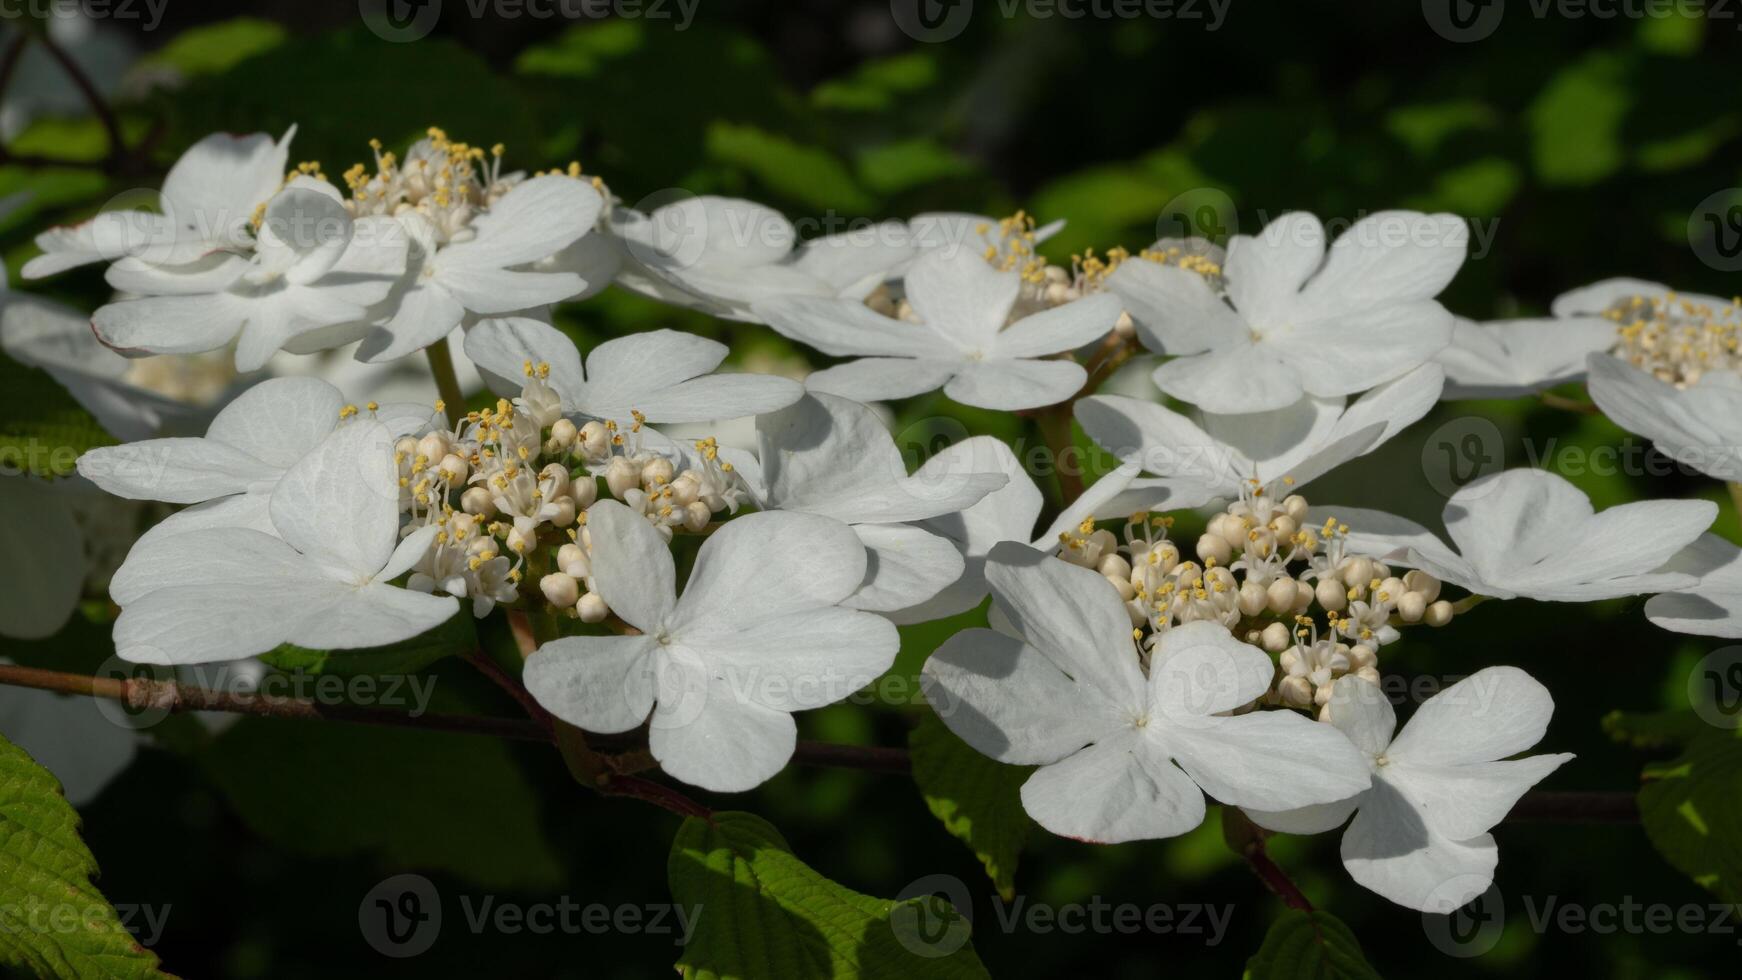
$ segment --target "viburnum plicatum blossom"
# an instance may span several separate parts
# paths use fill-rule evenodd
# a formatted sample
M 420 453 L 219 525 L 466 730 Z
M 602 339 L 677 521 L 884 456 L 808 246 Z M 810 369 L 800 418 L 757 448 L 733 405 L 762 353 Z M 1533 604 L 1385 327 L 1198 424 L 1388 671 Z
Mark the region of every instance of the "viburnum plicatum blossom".
M 1696 583 L 1679 590 L 1654 596 L 1646 602 L 1644 611 L 1648 619 L 1662 628 L 1682 633 L 1729 638 L 1742 638 L 1742 549 L 1713 534 L 1704 534 L 1665 565 L 1665 570 L 1685 573 L 1696 577 Z
M 1546 601 L 1582 602 L 1682 589 L 1695 584 L 1692 576 L 1664 568 L 1671 557 L 1701 536 L 1717 515 L 1717 504 L 1701 500 L 1658 500 L 1630 503 L 1595 512 L 1588 497 L 1563 477 L 1542 470 L 1512 469 L 1475 480 L 1450 496 L 1442 516 L 1456 551 L 1420 525 L 1388 513 L 1343 507 L 1314 507 L 1315 515 L 1331 516 L 1352 528 L 1347 537 L 1350 548 L 1426 572 L 1480 595 L 1498 598 L 1523 597 Z
M 283 378 L 264 381 L 242 393 L 214 417 L 205 436 L 154 439 L 89 450 L 78 458 L 78 473 L 112 495 L 131 499 L 195 505 L 170 516 L 148 530 L 143 541 L 211 527 L 243 527 L 273 534 L 268 501 L 284 475 L 356 411 L 334 387 L 316 378 Z M 394 438 L 420 431 L 432 421 L 430 408 L 406 405 L 377 406 L 368 409 L 368 420 L 383 424 Z
M 1119 301 L 1109 294 L 1096 294 L 1011 320 L 1023 283 L 1022 272 L 997 268 L 973 250 L 942 248 L 926 252 L 912 264 L 904 279 L 905 297 L 918 323 L 885 315 L 853 299 L 794 296 L 768 300 L 755 305 L 758 316 L 783 335 L 832 355 L 859 358 L 812 374 L 806 382 L 809 389 L 865 401 L 910 397 L 940 388 L 955 401 L 983 408 L 1018 410 L 1053 404 L 1073 396 L 1088 380 L 1085 369 L 1073 361 L 1042 358 L 1081 347 L 1109 334 L 1120 315 Z
M 853 608 L 883 612 L 907 608 L 930 599 L 959 578 L 964 570 L 963 556 L 949 540 L 911 523 L 963 511 L 1007 484 L 1008 477 L 999 469 L 935 468 L 908 476 L 901 451 L 877 415 L 864 404 L 826 394 L 810 394 L 786 409 L 757 418 L 758 460 L 733 455 L 754 499 L 762 510 L 818 514 L 849 524 L 869 553 L 866 581 L 841 604 Z
M 1516 667 L 1491 667 L 1480 670 L 1426 700 L 1399 732 L 1391 701 L 1379 686 L 1355 676 L 1337 680 L 1329 704 L 1329 724 L 1344 733 L 1369 763 L 1373 784 L 1361 794 L 1338 802 L 1281 812 L 1244 808 L 1258 825 L 1283 833 L 1312 834 L 1333 829 L 1355 814 L 1340 843 L 1343 863 L 1356 882 L 1397 904 L 1428 913 L 1449 913 L 1487 891 L 1499 858 L 1490 830 L 1502 821 L 1524 793 L 1574 756 L 1562 753 L 1507 760 L 1539 742 L 1555 707 L 1547 689 Z
M 1156 403 L 1118 395 L 1096 395 L 1077 402 L 1074 414 L 1088 436 L 1108 451 L 1156 476 L 1142 485 L 1160 487 L 1156 497 L 1170 509 L 1195 507 L 1217 499 L 1234 498 L 1287 481 L 1294 490 L 1342 464 L 1373 450 L 1425 415 L 1440 398 L 1444 374 L 1437 365 L 1428 364 L 1377 387 L 1348 404 L 1343 396 L 1307 396 L 1279 410 L 1228 415 L 1198 411 L 1194 419 Z
M 382 317 L 358 350 L 360 360 L 391 361 L 444 339 L 469 316 L 495 316 L 526 310 L 577 297 L 593 285 L 574 272 L 537 266 L 573 245 L 593 228 L 605 203 L 599 189 L 574 173 L 550 173 L 529 179 L 501 172 L 502 146 L 492 148 L 490 164 L 483 164 L 484 150 L 449 140 L 438 128 L 412 146 L 403 162 L 375 148 L 376 173 L 358 165 L 344 176 L 353 193 L 352 212 L 393 216 L 410 240 L 406 276 L 376 312 Z
M 729 521 L 703 543 L 680 599 L 670 548 L 645 519 L 616 501 L 601 501 L 588 510 L 593 577 L 607 604 L 639 635 L 566 637 L 546 643 L 526 661 L 524 682 L 537 701 L 559 718 L 587 731 L 616 734 L 650 721 L 649 750 L 668 774 L 684 782 L 721 793 L 749 790 L 780 772 L 795 751 L 796 727 L 791 713 L 836 702 L 876 679 L 891 665 L 900 642 L 895 626 L 880 617 L 836 606 L 858 587 L 865 574 L 865 550 L 847 526 L 823 516 L 788 513 L 749 514 Z
M 402 538 L 399 477 L 392 459 L 394 434 L 378 421 L 358 420 L 335 429 L 283 474 L 269 500 L 271 532 L 247 527 L 209 527 L 139 542 L 112 581 L 110 595 L 121 608 L 113 633 L 118 655 L 131 662 L 180 664 L 239 659 L 265 653 L 287 642 L 315 649 L 350 649 L 383 646 L 416 636 L 444 622 L 458 610 L 457 600 L 400 588 L 390 581 L 410 571 L 431 545 L 439 529 L 428 525 Z
M 1149 656 L 1146 676 L 1124 607 L 1103 577 L 1014 542 L 995 547 L 986 568 L 997 611 L 1011 632 L 977 629 L 957 633 L 931 656 L 922 672 L 928 698 L 945 724 L 978 751 L 1004 763 L 1040 766 L 1020 790 L 1024 808 L 1040 825 L 1061 836 L 1102 843 L 1177 836 L 1202 823 L 1206 793 L 1228 805 L 1286 809 L 1345 799 L 1369 787 L 1368 767 L 1357 749 L 1339 733 L 1286 709 L 1245 711 L 1268 692 L 1276 666 L 1266 654 L 1233 638 L 1225 627 L 1204 621 L 1166 630 Z
M 1701 294 L 1681 293 L 1659 283 L 1617 277 L 1574 290 L 1555 299 L 1552 309 L 1555 316 L 1594 315 L 1609 321 L 1613 331 L 1611 354 L 1678 388 L 1696 384 L 1709 375 L 1742 373 L 1742 301 Z
M 1445 400 L 1525 397 L 1585 376 L 1587 355 L 1610 348 L 1615 340 L 1615 324 L 1598 316 L 1577 316 L 1565 318 L 1516 319 L 1477 323 L 1460 317 L 1455 319 L 1451 343 L 1435 357 L 1446 373 Z
M 543 379 L 561 403 L 561 413 L 625 425 L 639 415 L 644 422 L 691 422 L 738 418 L 774 411 L 795 403 L 803 394 L 802 386 L 788 379 L 754 374 L 712 374 L 730 352 L 724 344 L 691 335 L 664 329 L 626 335 L 599 344 L 588 353 L 584 367 L 576 344 L 555 327 L 523 316 L 484 320 L 467 333 L 465 353 L 485 374 L 495 390 L 503 393 L 520 392 L 527 366 L 549 365 Z
M 121 260 L 131 255 L 155 265 L 178 267 L 190 272 L 210 265 L 209 254 L 246 246 L 254 235 L 248 227 L 261 205 L 278 192 L 284 182 L 290 142 L 297 128 L 293 125 L 279 141 L 261 132 L 243 136 L 213 133 L 191 146 L 169 170 L 158 198 L 158 213 L 134 210 L 104 212 L 81 224 L 50 229 L 37 236 L 34 243 L 45 253 L 28 261 L 21 270 L 25 278 L 40 278 L 92 262 Z
M 1663 455 L 1718 479 L 1731 482 L 1742 481 L 1742 375 L 1734 371 L 1712 371 L 1680 387 L 1607 353 L 1590 354 L 1588 388 L 1591 398 L 1607 417 L 1626 430 L 1651 440 Z
M 1098 514 L 1123 515 L 1150 508 L 1166 491 L 1145 490 L 1136 479 L 1137 465 L 1128 463 L 1101 477 L 1065 509 L 1038 538 L 1033 535 L 1043 507 L 1042 492 L 1007 445 L 992 436 L 976 436 L 951 445 L 933 455 L 913 474 L 916 481 L 939 486 L 957 474 L 975 472 L 1004 472 L 1009 482 L 965 509 L 916 522 L 917 526 L 949 540 L 961 554 L 965 565 L 959 578 L 925 602 L 888 614 L 897 623 L 929 622 L 970 610 L 986 598 L 989 588 L 984 574 L 987 558 L 994 546 L 1007 541 L 1026 543 L 1047 553 L 1060 548 L 1062 536 Z
M 610 231 L 618 240 L 624 263 L 616 278 L 617 284 L 651 298 L 739 321 L 757 321 L 751 306 L 758 300 L 787 295 L 842 297 L 860 301 L 916 254 L 907 231 L 899 222 L 887 222 L 800 242 L 796 228 L 778 211 L 747 200 L 702 195 L 662 206 L 646 213 L 621 208 L 611 216 Z
M 1464 263 L 1468 228 L 1456 215 L 1384 210 L 1357 221 L 1326 250 L 1326 232 L 1316 217 L 1303 213 L 1284 214 L 1254 236 L 1233 236 L 1218 279 L 1174 265 L 1141 261 L 1121 263 L 1106 279 L 1106 287 L 1123 299 L 1145 346 L 1174 358 L 1154 370 L 1154 381 L 1164 392 L 1211 412 L 1235 414 L 1282 409 L 1306 395 L 1333 397 L 1357 393 L 1399 377 L 1432 359 L 1451 340 L 1452 316 L 1434 300 Z
M 336 189 L 312 177 L 300 175 L 270 199 L 259 219 L 249 255 L 233 251 L 214 252 L 188 267 L 119 262 L 108 272 L 111 286 L 139 297 L 110 304 L 95 311 L 91 322 L 102 342 L 124 353 L 192 353 L 220 349 L 235 340 L 237 370 L 259 370 L 280 347 L 304 352 L 355 340 L 344 328 L 365 319 L 369 307 L 384 300 L 406 269 L 407 235 L 393 218 L 374 216 L 353 219 Z

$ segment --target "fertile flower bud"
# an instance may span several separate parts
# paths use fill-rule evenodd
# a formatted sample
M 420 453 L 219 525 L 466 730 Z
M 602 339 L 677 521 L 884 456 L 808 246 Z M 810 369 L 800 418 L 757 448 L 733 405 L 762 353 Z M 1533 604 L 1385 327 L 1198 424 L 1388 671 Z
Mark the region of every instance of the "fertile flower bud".
M 539 476 L 541 487 L 547 496 L 554 497 L 568 494 L 570 477 L 567 467 L 557 463 L 550 463 L 541 469 Z
M 1294 494 L 1287 497 L 1282 503 L 1283 509 L 1288 516 L 1298 523 L 1304 520 L 1310 506 L 1305 498 L 1298 494 Z
M 1232 558 L 1232 549 L 1226 539 L 1220 535 L 1204 534 L 1197 540 L 1196 551 L 1198 556 L 1207 562 L 1213 561 L 1220 565 L 1224 565 Z
M 569 488 L 569 494 L 574 500 L 578 510 L 584 510 L 592 505 L 597 499 L 598 494 L 597 479 L 589 475 L 584 476 L 573 481 Z
M 669 460 L 662 458 L 655 458 L 643 466 L 640 474 L 642 485 L 650 491 L 670 483 L 675 475 L 675 468 Z
M 585 551 L 576 543 L 566 543 L 558 551 L 556 559 L 558 568 L 568 575 L 578 579 L 587 577 L 590 573 L 590 563 Z
M 443 478 L 452 483 L 460 483 L 464 482 L 469 473 L 470 468 L 468 462 L 457 454 L 450 453 L 442 458 L 440 465 L 440 472 Z
M 1438 598 L 1442 583 L 1434 576 L 1421 570 L 1411 570 L 1404 575 L 1403 580 L 1406 586 L 1410 591 L 1420 593 L 1424 600 L 1430 604 Z
M 1261 635 L 1261 642 L 1265 650 L 1274 653 L 1279 653 L 1293 645 L 1293 640 L 1287 626 L 1279 621 L 1266 627 Z
M 408 435 L 399 438 L 396 442 L 394 447 L 395 453 L 408 461 L 418 454 L 418 438 Z
M 686 507 L 699 499 L 701 487 L 697 478 L 693 471 L 686 470 L 675 478 L 669 485 L 670 494 L 669 499 L 673 506 Z
M 1289 612 L 1294 606 L 1297 596 L 1296 584 L 1293 579 L 1283 577 L 1273 581 L 1267 589 L 1267 606 L 1273 613 L 1282 614 Z
M 1293 612 L 1298 615 L 1304 613 L 1311 606 L 1314 596 L 1313 587 L 1304 581 L 1294 581 L 1296 593 L 1295 600 L 1293 607 Z
M 589 593 L 579 598 L 576 607 L 577 614 L 582 622 L 593 624 L 601 622 L 609 615 L 609 609 L 604 600 L 596 593 Z
M 442 460 L 449 452 L 448 440 L 443 432 L 432 432 L 422 437 L 417 446 L 417 454 L 431 461 Z
M 576 449 L 586 459 L 594 462 L 604 459 L 611 451 L 611 433 L 601 422 L 593 420 L 580 427 Z
M 1305 677 L 1294 675 L 1284 677 L 1278 685 L 1278 694 L 1285 704 L 1295 707 L 1305 707 L 1314 702 L 1314 690 L 1312 684 Z
M 1359 587 L 1365 588 L 1374 575 L 1373 563 L 1370 559 L 1360 556 L 1355 556 L 1345 560 L 1339 569 L 1339 573 L 1345 585 L 1351 588 Z
M 541 591 L 547 600 L 559 608 L 574 606 L 579 600 L 580 596 L 579 584 L 575 577 L 561 572 L 555 572 L 542 577 L 539 584 Z
M 1128 581 L 1132 570 L 1130 564 L 1120 554 L 1112 554 L 1103 558 L 1097 570 L 1104 576 L 1113 579 L 1123 579 Z
M 1328 576 L 1319 580 L 1315 592 L 1315 597 L 1319 605 L 1327 611 L 1335 612 L 1343 610 L 1347 605 L 1347 592 L 1341 581 L 1336 578 Z
M 1105 576 L 1114 587 L 1122 601 L 1129 602 L 1136 596 L 1135 588 L 1127 577 L 1119 577 Z
M 1373 647 L 1367 644 L 1357 644 L 1349 649 L 1348 657 L 1350 665 L 1357 670 L 1368 667 L 1373 667 L 1376 663 L 1376 652 Z
M 577 514 L 575 501 L 568 496 L 554 497 L 548 502 L 553 511 L 548 515 L 548 519 L 553 526 L 560 528 L 565 528 L 570 526 L 575 522 Z
M 1451 603 L 1444 600 L 1439 600 L 1428 606 L 1424 615 L 1424 621 L 1434 627 L 1444 626 L 1452 620 L 1454 611 Z
M 1375 667 L 1371 666 L 1367 666 L 1354 671 L 1353 675 L 1371 683 L 1377 685 L 1382 683 L 1382 679 Z
M 1397 613 L 1405 623 L 1414 623 L 1420 621 L 1425 614 L 1428 603 L 1420 593 L 1414 592 L 1406 592 L 1397 601 Z
M 1284 514 L 1276 517 L 1270 522 L 1269 527 L 1277 541 L 1287 541 L 1291 539 L 1298 529 L 1298 523 L 1292 518 Z
M 1402 596 L 1408 591 L 1402 579 L 1395 577 L 1385 577 L 1378 590 L 1386 596 L 1386 600 L 1395 604 L 1400 601 Z
M 572 446 L 580 433 L 572 421 L 566 418 L 560 418 L 551 425 L 551 441 L 557 449 L 565 449 Z
M 1237 601 L 1238 607 L 1244 617 L 1254 617 L 1263 612 L 1267 605 L 1267 596 L 1265 588 L 1254 581 L 1249 580 L 1242 583 L 1238 595 Z
M 464 513 L 482 517 L 490 517 L 496 513 L 496 507 L 492 496 L 486 488 L 479 486 L 467 489 L 461 496 L 461 508 Z
M 698 501 L 693 501 L 684 507 L 684 524 L 687 530 L 698 533 L 707 528 L 712 518 L 712 513 L 705 503 Z
M 535 535 L 524 532 L 517 526 L 510 528 L 506 537 L 507 547 L 517 555 L 525 555 L 536 545 Z
M 628 492 L 639 487 L 640 479 L 640 468 L 625 457 L 615 457 L 608 464 L 604 475 L 608 487 L 612 495 L 622 500 Z

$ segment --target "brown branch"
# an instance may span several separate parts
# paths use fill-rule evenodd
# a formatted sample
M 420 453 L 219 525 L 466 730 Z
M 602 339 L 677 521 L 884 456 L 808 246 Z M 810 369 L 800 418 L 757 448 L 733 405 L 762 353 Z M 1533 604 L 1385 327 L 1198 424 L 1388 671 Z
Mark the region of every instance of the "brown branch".
M 1636 823 L 1641 819 L 1634 794 L 1626 792 L 1584 791 L 1533 791 L 1527 793 L 1507 816 L 1506 822 L 1595 823 Z
M 528 716 L 547 732 L 554 732 L 554 722 L 551 716 L 528 691 L 521 680 L 512 676 L 504 669 L 483 649 L 475 649 L 463 657 L 518 703 Z
M 1229 847 L 1244 858 L 1249 866 L 1262 882 L 1290 908 L 1310 912 L 1314 910 L 1312 904 L 1284 870 L 1268 855 L 1265 842 L 1270 833 L 1254 823 L 1239 809 L 1227 806 L 1222 813 L 1222 828 L 1224 840 Z

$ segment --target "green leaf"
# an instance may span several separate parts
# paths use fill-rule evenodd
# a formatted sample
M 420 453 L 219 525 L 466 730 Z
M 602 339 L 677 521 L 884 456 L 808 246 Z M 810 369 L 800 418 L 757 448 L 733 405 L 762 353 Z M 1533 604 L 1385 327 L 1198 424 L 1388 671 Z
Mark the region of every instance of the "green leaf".
M 535 795 L 502 742 L 479 736 L 359 726 L 325 721 L 292 721 L 248 718 L 215 738 L 203 761 L 242 819 L 258 834 L 294 852 L 320 857 L 376 852 L 385 866 L 424 868 L 450 872 L 489 888 L 547 888 L 561 884 L 558 861 L 543 833 Z M 382 701 L 411 696 L 408 691 L 388 692 L 376 687 Z
M 929 52 L 917 51 L 893 57 L 866 62 L 847 76 L 821 83 L 811 93 L 811 102 L 816 108 L 853 112 L 874 112 L 893 108 L 902 98 L 910 96 L 934 84 L 939 74 L 936 58 Z
M 287 644 L 261 657 L 267 664 L 281 670 L 318 674 L 335 674 L 344 676 L 413 674 L 448 656 L 464 654 L 476 648 L 478 643 L 475 619 L 468 610 L 462 610 L 443 624 L 415 637 L 387 646 L 357 650 L 315 650 Z
M 24 365 L 0 353 L 0 467 L 43 477 L 66 476 L 74 471 L 77 457 L 90 448 L 115 444 L 115 440 L 47 372 Z
M 945 830 L 968 845 L 984 865 L 1000 894 L 1008 901 L 1014 896 L 1014 875 L 1020 852 L 1031 824 L 1020 802 L 1020 787 L 1034 769 L 1026 767 L 1006 765 L 987 758 L 962 741 L 933 714 L 927 712 L 909 735 L 913 777 L 933 815 L 943 822 Z
M 978 169 L 972 161 L 928 137 L 899 141 L 861 150 L 856 157 L 856 168 L 864 184 L 881 193 L 892 194 L 941 180 L 974 174 Z
M 818 147 L 807 146 L 752 126 L 717 121 L 707 129 L 706 150 L 713 159 L 743 168 L 769 189 L 795 202 L 819 209 L 858 215 L 869 210 L 873 203 L 838 158 Z
M 1288 909 L 1272 924 L 1260 948 L 1247 963 L 1245 977 L 1249 980 L 1357 980 L 1378 980 L 1380 974 L 1368 963 L 1352 931 L 1337 918 L 1321 910 Z
M 1690 708 L 1673 711 L 1651 712 L 1636 712 L 1612 711 L 1601 720 L 1602 728 L 1613 740 L 1642 749 L 1652 749 L 1681 746 L 1698 735 L 1711 730 Z
M 75 978 L 164 978 L 156 955 L 138 945 L 120 922 L 119 916 L 90 880 L 98 871 L 95 859 L 79 836 L 80 816 L 64 798 L 56 778 L 8 740 L 0 736 L 0 964 L 40 977 Z
M 287 35 L 283 27 L 274 22 L 254 18 L 241 17 L 184 30 L 158 50 L 140 61 L 141 66 L 173 69 L 185 78 L 221 72 L 250 57 L 272 49 L 284 41 Z
M 680 906 L 705 909 L 676 966 L 684 977 L 702 980 L 773 977 L 889 978 L 895 980 L 988 976 L 968 940 L 968 924 L 947 903 L 932 895 L 899 902 L 865 896 L 829 880 L 800 861 L 776 829 L 753 814 L 717 811 L 711 819 L 688 818 L 675 837 L 668 864 L 668 879 L 674 899 Z
M 1538 174 L 1546 184 L 1590 185 L 1614 173 L 1624 161 L 1621 127 L 1633 97 L 1629 95 L 1630 75 L 1624 62 L 1614 56 L 1600 53 L 1562 70 L 1542 91 L 1528 111 L 1533 135 L 1533 155 Z
M 1642 775 L 1644 782 L 1638 797 L 1643 826 L 1653 844 L 1671 864 L 1726 901 L 1742 902 L 1742 733 L 1712 729 L 1693 738 L 1680 758 L 1647 766 Z

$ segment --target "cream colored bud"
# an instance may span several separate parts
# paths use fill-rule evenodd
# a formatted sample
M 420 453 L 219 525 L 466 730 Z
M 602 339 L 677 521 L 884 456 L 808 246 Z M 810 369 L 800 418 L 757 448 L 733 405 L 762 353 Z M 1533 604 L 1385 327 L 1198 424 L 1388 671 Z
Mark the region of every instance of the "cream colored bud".
M 1287 626 L 1279 621 L 1266 627 L 1261 635 L 1261 641 L 1264 648 L 1269 652 L 1278 653 L 1293 646 L 1293 639 Z
M 1296 596 L 1292 610 L 1293 614 L 1303 614 L 1311 607 L 1314 596 L 1314 588 L 1306 582 L 1297 580 L 1295 584 Z
M 417 446 L 417 454 L 428 460 L 434 461 L 443 459 L 449 452 L 448 440 L 443 432 L 432 432 L 422 437 Z
M 551 426 L 551 441 L 558 449 L 566 449 L 573 445 L 579 434 L 579 430 L 572 421 L 566 418 L 559 418 Z
M 604 476 L 608 488 L 614 497 L 621 499 L 631 490 L 638 489 L 640 482 L 640 470 L 638 466 L 625 457 L 614 457 L 607 466 Z
M 394 447 L 395 453 L 402 457 L 408 462 L 417 455 L 419 441 L 416 437 L 408 435 L 399 438 L 395 443 Z
M 577 615 L 582 622 L 593 624 L 601 622 L 609 615 L 609 609 L 604 600 L 596 593 L 589 593 L 580 597 L 576 606 Z
M 1267 605 L 1268 600 L 1265 588 L 1256 582 L 1248 580 L 1242 583 L 1239 592 L 1237 602 L 1238 608 L 1244 617 L 1254 617 L 1263 612 Z
M 1333 684 L 1327 683 L 1319 686 L 1314 692 L 1313 699 L 1315 706 L 1323 707 L 1329 703 L 1333 690 Z
M 1344 610 L 1348 603 L 1346 587 L 1337 578 L 1327 576 L 1319 580 L 1315 589 L 1315 598 L 1319 605 L 1327 611 L 1335 612 Z
M 1339 574 L 1345 585 L 1351 588 L 1358 587 L 1364 589 L 1373 577 L 1373 563 L 1370 559 L 1360 556 L 1346 558 L 1339 570 Z
M 1233 550 L 1225 538 L 1216 535 L 1204 534 L 1198 540 L 1196 546 L 1196 554 L 1207 563 L 1213 561 L 1220 565 L 1224 565 L 1232 559 Z
M 685 507 L 699 499 L 701 486 L 696 476 L 692 471 L 686 470 L 675 478 L 669 486 L 670 494 L 669 500 L 675 506 Z
M 578 602 L 580 594 L 579 584 L 575 577 L 561 572 L 544 575 L 540 580 L 540 590 L 548 601 L 559 608 L 566 608 L 574 605 Z
M 464 513 L 487 518 L 496 514 L 496 507 L 492 496 L 486 488 L 479 486 L 467 489 L 461 496 L 461 508 Z
M 1385 601 L 1395 604 L 1400 601 L 1402 596 L 1408 591 L 1402 579 L 1395 577 L 1386 577 L 1381 582 L 1379 591 L 1387 597 Z
M 450 453 L 441 459 L 439 470 L 442 477 L 451 483 L 455 484 L 464 482 L 469 474 L 470 468 L 468 462 L 457 454 Z
M 1136 334 L 1134 321 L 1128 313 L 1122 312 L 1114 326 L 1114 333 L 1122 339 L 1129 340 L 1134 339 Z
M 712 513 L 705 503 L 698 501 L 693 501 L 684 506 L 684 524 L 687 530 L 698 533 L 706 529 L 712 518 Z
M 1230 547 L 1241 551 L 1246 547 L 1249 528 L 1244 519 L 1233 515 L 1224 514 L 1219 516 L 1223 519 L 1215 527 L 1215 532 L 1229 543 Z
M 1282 503 L 1283 511 L 1298 524 L 1304 520 L 1309 508 L 1307 500 L 1299 494 L 1292 494 L 1285 498 Z
M 1301 659 L 1298 646 L 1292 646 L 1280 653 L 1278 664 L 1285 673 L 1296 673 L 1301 663 Z
M 557 528 L 566 528 L 572 525 L 577 517 L 577 510 L 575 502 L 570 496 L 554 497 L 547 502 L 553 510 L 548 516 L 549 522 Z
M 1119 594 L 1122 601 L 1129 602 L 1135 598 L 1135 589 L 1127 577 L 1119 577 L 1105 576 Z
M 1294 707 L 1305 707 L 1313 703 L 1314 692 L 1311 683 L 1303 676 L 1291 675 L 1282 679 L 1278 686 L 1278 695 L 1284 703 Z
M 1291 540 L 1298 529 L 1298 523 L 1286 514 L 1282 514 L 1272 519 L 1269 525 L 1270 530 L 1274 533 L 1276 541 L 1285 542 Z
M 1217 593 L 1231 593 L 1237 590 L 1238 584 L 1233 574 L 1228 568 L 1217 566 L 1206 570 L 1204 574 L 1205 587 Z
M 584 550 L 578 544 L 568 543 L 559 548 L 556 559 L 558 568 L 565 573 L 578 579 L 587 577 L 590 573 L 590 562 Z
M 569 495 L 574 500 L 578 510 L 585 510 L 597 500 L 598 492 L 597 480 L 589 474 L 584 474 L 580 477 L 572 481 L 569 490 Z
M 650 491 L 668 484 L 672 481 L 675 475 L 675 469 L 672 463 L 664 458 L 656 458 L 651 460 L 642 467 L 641 474 L 641 481 L 643 486 Z
M 1432 574 L 1419 570 L 1410 570 L 1402 578 L 1409 591 L 1420 593 L 1426 602 L 1431 603 L 1438 599 L 1441 588 L 1441 582 Z
M 1352 676 L 1357 677 L 1376 685 L 1381 684 L 1381 677 L 1375 667 L 1371 666 L 1367 666 L 1356 670 Z
M 1110 554 L 1103 558 L 1097 569 L 1102 575 L 1111 579 L 1122 579 L 1128 581 L 1132 571 L 1130 563 L 1122 556 L 1118 554 Z
M 1267 589 L 1267 606 L 1270 611 L 1279 615 L 1289 612 L 1294 606 L 1297 596 L 1296 583 L 1292 578 L 1282 577 L 1271 582 Z
M 1356 644 L 1349 649 L 1348 659 L 1351 667 L 1356 670 L 1376 665 L 1376 650 L 1369 644 Z
M 1276 551 L 1277 535 L 1266 527 L 1249 534 L 1244 544 L 1245 553 L 1261 557 L 1269 557 Z
M 1452 604 L 1445 600 L 1438 600 L 1427 607 L 1423 618 L 1426 623 L 1433 627 L 1440 627 L 1446 625 L 1452 620 L 1454 612 Z
M 550 496 L 567 495 L 571 480 L 567 467 L 558 463 L 551 463 L 542 468 L 539 475 L 541 485 L 546 486 L 545 493 Z
M 1405 592 L 1398 600 L 1396 609 L 1399 616 L 1405 623 L 1415 623 L 1420 621 L 1425 614 L 1428 604 L 1426 600 L 1419 592 Z
M 611 451 L 611 432 L 600 422 L 595 420 L 588 422 L 580 428 L 575 448 L 586 458 L 594 461 L 603 460 Z

